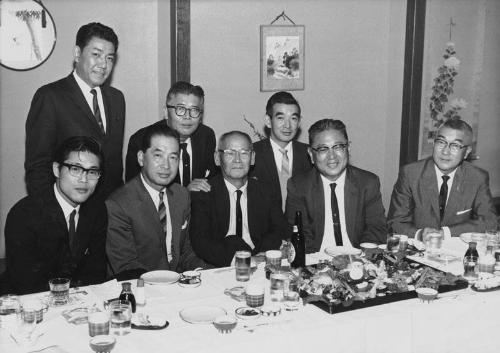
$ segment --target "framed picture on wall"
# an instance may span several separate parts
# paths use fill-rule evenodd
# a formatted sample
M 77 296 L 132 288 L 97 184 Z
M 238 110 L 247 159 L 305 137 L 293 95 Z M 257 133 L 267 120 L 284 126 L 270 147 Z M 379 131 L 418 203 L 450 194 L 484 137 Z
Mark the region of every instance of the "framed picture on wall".
M 260 63 L 260 91 L 303 90 L 304 88 L 305 56 L 304 47 L 304 41 L 305 27 L 301 25 L 280 26 L 276 25 L 260 25 L 261 42 Z

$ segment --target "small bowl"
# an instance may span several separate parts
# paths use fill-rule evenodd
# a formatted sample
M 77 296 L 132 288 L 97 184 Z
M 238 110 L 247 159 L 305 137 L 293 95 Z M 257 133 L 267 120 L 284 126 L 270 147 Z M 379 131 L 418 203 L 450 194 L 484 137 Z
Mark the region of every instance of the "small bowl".
M 235 310 L 235 312 L 236 316 L 241 319 L 247 320 L 248 319 L 255 319 L 261 316 L 262 313 L 260 309 L 255 308 L 251 307 L 240 307 Z
M 274 305 L 270 304 L 272 305 L 267 305 L 262 307 L 261 310 L 263 315 L 266 316 L 277 316 L 281 314 L 281 307 L 277 305 Z
M 213 323 L 214 326 L 219 332 L 224 333 L 228 333 L 232 331 L 237 325 L 237 321 L 235 317 L 230 315 L 225 315 L 215 318 L 215 319 Z
M 421 287 L 416 289 L 418 296 L 423 302 L 427 301 L 428 303 L 433 300 L 437 297 L 438 291 L 434 289 L 425 287 Z
M 114 336 L 110 335 L 97 335 L 90 339 L 90 340 L 89 344 L 92 350 L 97 353 L 106 353 L 111 352 L 111 351 L 114 347 L 116 343 L 116 339 Z

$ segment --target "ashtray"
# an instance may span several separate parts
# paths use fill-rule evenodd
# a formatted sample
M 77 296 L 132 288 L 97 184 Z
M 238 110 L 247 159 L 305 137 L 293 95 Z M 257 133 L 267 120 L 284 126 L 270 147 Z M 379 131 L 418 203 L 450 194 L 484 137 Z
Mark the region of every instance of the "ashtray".
M 213 323 L 214 326 L 219 332 L 224 333 L 229 333 L 236 327 L 237 323 L 237 321 L 234 316 L 228 315 L 224 315 L 216 318 Z
M 427 301 L 428 303 L 433 300 L 437 297 L 438 291 L 434 289 L 425 287 L 421 287 L 416 289 L 418 296 L 423 302 Z
M 261 308 L 262 314 L 266 316 L 277 316 L 281 314 L 281 310 L 280 306 L 276 305 L 266 305 Z
M 109 353 L 114 347 L 116 343 L 116 339 L 114 336 L 110 335 L 97 335 L 90 339 L 90 340 L 89 344 L 92 350 L 97 353 Z
M 261 310 L 256 308 L 248 307 L 240 307 L 235 310 L 236 316 L 241 319 L 255 319 L 261 316 Z

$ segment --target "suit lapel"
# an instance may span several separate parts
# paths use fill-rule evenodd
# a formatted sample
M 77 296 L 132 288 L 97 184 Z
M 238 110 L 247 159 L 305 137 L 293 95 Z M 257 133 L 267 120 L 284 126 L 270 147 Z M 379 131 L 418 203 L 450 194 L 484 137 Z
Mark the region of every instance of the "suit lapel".
M 463 195 L 466 191 L 463 184 L 465 179 L 465 171 L 463 166 L 459 166 L 456 171 L 449 193 L 442 224 L 447 224 L 448 220 L 453 218 L 457 211 L 459 211 L 462 206 Z
M 420 186 L 422 194 L 422 200 L 430 200 L 430 206 L 437 220 L 441 219 L 440 218 L 439 207 L 439 194 L 437 182 L 437 178 L 432 158 L 429 158 L 427 161 L 422 173 L 421 181 Z
M 260 233 L 257 228 L 260 223 L 259 216 L 259 199 L 258 194 L 259 190 L 255 186 L 252 179 L 249 179 L 247 189 L 247 211 L 248 219 L 247 221 L 249 229 L 250 236 L 255 246 L 257 247 L 261 240 L 255 237 Z
M 183 219 L 182 210 L 178 207 L 176 207 L 176 196 L 168 187 L 166 190 L 170 215 L 170 221 L 172 232 L 172 243 L 171 248 L 172 258 L 172 262 L 169 267 L 174 270 L 177 266 L 180 256 L 180 234 L 183 224 L 182 225 Z
M 270 140 L 269 138 L 264 141 L 263 148 L 263 155 L 262 157 L 266 168 L 270 174 L 272 180 L 272 184 L 279 185 L 278 166 L 277 168 L 276 162 L 274 157 L 274 153 L 271 144 Z
M 214 188 L 213 192 L 215 199 L 215 205 L 216 219 L 211 221 L 221 227 L 219 232 L 215 234 L 222 234 L 222 238 L 226 235 L 229 227 L 230 211 L 230 205 L 229 192 L 224 182 L 224 180 L 221 173 L 214 178 Z
M 346 228 L 350 241 L 353 246 L 357 244 L 358 242 L 354 235 L 356 234 L 355 229 L 356 220 L 357 212 L 357 206 L 359 195 L 359 188 L 350 168 L 347 166 L 346 175 L 344 189 L 344 205 L 345 209 L 344 211 L 346 224 Z
M 312 184 L 311 194 L 311 198 L 310 202 L 313 206 L 313 210 L 312 214 L 315 219 L 317 215 L 317 221 L 315 221 L 316 236 L 314 239 L 314 248 L 320 249 L 322 242 L 324 233 L 325 217 L 325 203 L 323 186 L 320 174 L 315 167 L 312 172 L 315 174 L 315 177 Z
M 302 165 L 306 165 L 308 161 L 305 161 L 306 155 L 305 157 L 301 150 L 300 152 L 297 142 L 294 139 L 292 142 L 293 153 L 292 172 L 292 176 L 295 176 L 299 171 L 300 166 Z
M 111 109 L 112 105 L 110 103 L 111 99 L 107 87 L 103 86 L 101 86 L 101 91 L 103 99 L 104 109 L 106 117 L 106 134 L 105 134 L 99 129 L 102 135 L 110 134 L 108 133 L 113 130 L 113 125 L 114 121 L 113 117 L 113 113 Z

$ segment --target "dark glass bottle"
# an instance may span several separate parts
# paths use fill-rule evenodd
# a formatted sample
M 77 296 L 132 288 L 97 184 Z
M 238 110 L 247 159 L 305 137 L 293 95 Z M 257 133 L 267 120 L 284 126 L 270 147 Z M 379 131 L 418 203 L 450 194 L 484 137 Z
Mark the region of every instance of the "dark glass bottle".
M 129 282 L 123 282 L 122 285 L 122 289 L 121 293 L 119 297 L 120 300 L 128 300 L 131 304 L 133 314 L 136 310 L 136 302 L 134 294 L 132 292 L 131 287 L 131 283 Z
M 294 249 L 295 255 L 293 260 L 291 263 L 291 268 L 305 267 L 305 259 L 306 255 L 305 250 L 305 239 L 303 234 L 302 223 L 302 216 L 300 211 L 297 211 L 295 215 L 295 220 L 291 239 L 291 243 Z
M 478 252 L 476 248 L 477 244 L 476 242 L 469 242 L 469 246 L 464 256 L 464 257 L 473 256 L 477 259 L 479 256 Z

